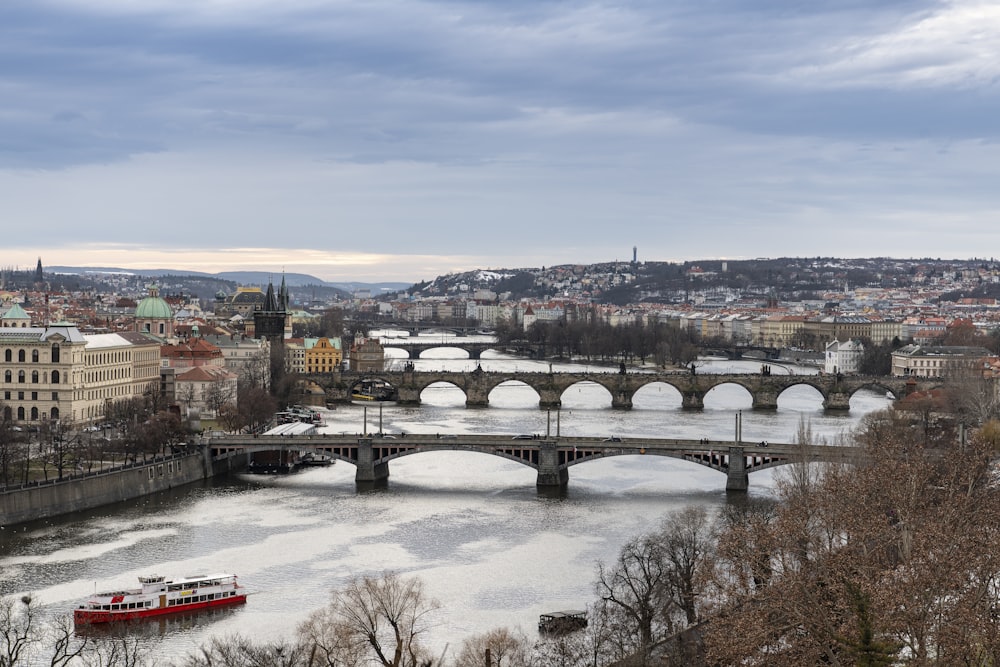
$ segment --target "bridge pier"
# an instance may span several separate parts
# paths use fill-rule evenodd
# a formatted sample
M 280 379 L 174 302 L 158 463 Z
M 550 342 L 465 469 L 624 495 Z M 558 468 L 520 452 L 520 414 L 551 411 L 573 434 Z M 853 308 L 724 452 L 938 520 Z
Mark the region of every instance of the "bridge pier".
M 743 447 L 730 447 L 729 450 L 726 492 L 740 492 L 744 493 L 748 491 L 749 481 Z
M 386 487 L 388 483 L 389 471 L 388 462 L 376 463 L 373 457 L 372 438 L 361 438 L 358 442 L 358 458 L 356 464 L 356 483 L 359 487 L 370 488 Z
M 568 485 L 568 470 L 564 467 L 560 467 L 558 463 L 558 454 L 555 441 L 544 441 L 540 444 L 536 486 L 542 492 L 562 491 Z
M 561 398 L 562 392 L 560 389 L 546 388 L 537 389 L 540 397 L 539 404 L 540 409 L 557 409 L 561 407 Z
M 623 390 L 619 390 L 612 395 L 612 409 L 630 409 L 633 407 L 632 398 L 632 394 Z
M 848 411 L 850 408 L 850 394 L 842 391 L 831 391 L 826 397 L 823 402 L 824 409 L 834 411 Z
M 777 391 L 766 389 L 762 389 L 752 392 L 752 409 L 757 410 L 776 410 L 778 407 L 777 401 L 778 395 Z
M 398 405 L 411 406 L 416 406 L 420 405 L 420 391 L 413 387 L 404 387 L 396 387 L 396 402 Z
M 686 390 L 682 392 L 682 409 L 703 409 L 705 392 L 697 390 Z

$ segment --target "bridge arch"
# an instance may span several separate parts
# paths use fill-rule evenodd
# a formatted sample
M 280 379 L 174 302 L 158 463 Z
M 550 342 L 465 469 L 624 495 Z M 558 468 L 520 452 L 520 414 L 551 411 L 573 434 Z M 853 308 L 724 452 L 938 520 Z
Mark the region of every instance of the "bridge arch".
M 679 389 L 671 383 L 663 381 L 654 381 L 645 384 L 638 388 L 632 396 L 633 409 L 653 409 L 658 410 L 682 407 L 683 397 Z
M 731 401 L 730 405 L 735 405 L 735 407 L 729 407 L 727 410 L 752 408 L 754 403 L 754 392 L 742 382 L 735 380 L 726 380 L 715 384 L 704 393 L 702 400 L 705 406 L 711 409 L 715 408 L 715 404 L 724 397 Z
M 499 400 L 505 407 L 518 408 L 537 408 L 540 400 L 540 395 L 537 389 L 521 379 L 510 379 L 495 385 L 488 393 L 487 398 L 491 405 L 496 405 Z
M 573 382 L 561 390 L 559 398 L 563 409 L 593 409 L 596 402 L 598 409 L 604 409 L 613 405 L 615 387 L 603 382 L 602 378 L 595 377 L 588 379 L 583 379 Z

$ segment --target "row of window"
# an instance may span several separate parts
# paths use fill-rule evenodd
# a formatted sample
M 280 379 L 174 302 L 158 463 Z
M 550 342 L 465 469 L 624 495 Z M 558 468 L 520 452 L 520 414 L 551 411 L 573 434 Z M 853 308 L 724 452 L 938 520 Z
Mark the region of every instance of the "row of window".
M 51 374 L 51 384 L 59 384 L 61 379 L 60 371 L 54 369 Z M 7 369 L 4 373 L 4 383 L 13 383 L 13 372 Z M 17 382 L 20 384 L 26 383 L 27 374 L 23 369 L 18 372 L 18 378 Z M 31 371 L 31 384 L 38 384 L 40 376 L 38 371 Z M 41 376 L 43 383 L 47 383 L 44 372 Z
M 236 592 L 232 591 L 225 592 L 194 596 L 190 596 L 179 599 L 172 599 L 168 601 L 168 606 L 177 606 L 203 602 L 231 597 L 236 595 Z
M 16 410 L 16 420 L 22 422 L 29 418 L 32 421 L 37 421 L 44 416 L 52 420 L 58 420 L 60 413 L 58 407 L 52 407 L 48 412 L 40 411 L 38 407 L 32 407 L 29 412 L 23 406 L 19 406 Z M 13 421 L 15 412 L 10 406 L 4 406 L 3 412 L 5 421 Z
M 54 344 L 51 348 L 51 363 L 60 363 L 60 347 Z M 31 359 L 32 363 L 39 363 L 39 349 L 31 349 Z M 5 361 L 9 363 L 13 361 L 13 349 L 7 348 L 4 355 Z M 26 362 L 26 351 L 20 348 L 17 352 L 18 362 Z
M 4 391 L 4 401 L 11 401 L 14 392 L 8 391 Z M 38 392 L 33 390 L 30 394 L 30 401 L 39 401 Z M 26 392 L 22 391 L 17 391 L 17 400 L 21 401 L 25 400 Z M 51 392 L 51 401 L 59 401 L 59 396 L 58 392 Z

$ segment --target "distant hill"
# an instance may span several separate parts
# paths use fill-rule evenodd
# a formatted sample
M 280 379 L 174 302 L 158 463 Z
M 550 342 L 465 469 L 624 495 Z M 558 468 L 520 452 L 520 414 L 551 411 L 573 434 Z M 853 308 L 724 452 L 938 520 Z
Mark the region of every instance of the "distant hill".
M 87 267 L 47 266 L 44 271 L 53 273 L 83 275 L 94 274 L 115 274 L 134 275 L 146 278 L 153 278 L 165 276 L 195 276 L 229 281 L 242 285 L 266 286 L 272 279 L 277 286 L 283 275 L 260 271 L 235 271 L 212 273 L 164 268 L 135 270 L 112 267 Z M 369 290 L 372 296 L 404 290 L 410 287 L 410 283 L 390 282 L 367 283 L 361 282 L 327 282 L 309 274 L 293 273 L 283 273 L 288 288 L 316 286 L 338 290 L 351 294 L 359 290 Z

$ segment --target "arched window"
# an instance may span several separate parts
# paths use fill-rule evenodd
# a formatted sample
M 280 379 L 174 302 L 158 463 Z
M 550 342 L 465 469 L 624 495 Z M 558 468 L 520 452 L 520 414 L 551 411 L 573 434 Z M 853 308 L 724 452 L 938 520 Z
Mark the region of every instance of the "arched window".
M 12 371 L 10 370 L 6 370 L 4 374 L 4 380 L 7 384 L 12 382 Z
M 60 363 L 60 347 L 57 345 L 53 345 L 51 351 L 52 359 L 51 359 L 53 363 Z
M 23 406 L 19 406 L 17 410 L 17 417 L 18 421 L 24 421 L 25 417 L 25 410 Z
M 6 349 L 5 352 L 5 361 L 9 363 L 10 362 L 12 361 L 12 350 L 10 349 Z
M 34 421 L 38 421 L 38 408 L 36 407 L 32 407 L 31 410 L 31 420 Z
M 22 349 L 18 351 L 18 361 L 23 363 L 24 362 L 25 362 L 26 355 L 25 357 L 25 351 Z
M 38 363 L 39 359 L 39 353 L 37 349 L 33 349 L 32 352 L 32 362 L 34 363 Z
M 60 372 L 57 370 L 53 370 L 52 373 L 52 384 L 59 384 L 60 380 Z
M 53 407 L 50 412 L 50 419 L 53 420 L 58 420 L 59 418 L 59 410 L 57 407 Z
M 25 381 L 25 372 L 22 370 L 18 372 L 18 383 L 24 383 Z
M 3 417 L 4 421 L 8 422 L 12 420 L 12 410 L 11 406 L 4 406 Z
M 32 371 L 31 378 L 32 385 L 33 384 L 37 384 L 39 379 L 39 376 L 38 371 Z

